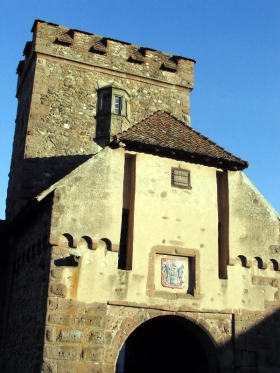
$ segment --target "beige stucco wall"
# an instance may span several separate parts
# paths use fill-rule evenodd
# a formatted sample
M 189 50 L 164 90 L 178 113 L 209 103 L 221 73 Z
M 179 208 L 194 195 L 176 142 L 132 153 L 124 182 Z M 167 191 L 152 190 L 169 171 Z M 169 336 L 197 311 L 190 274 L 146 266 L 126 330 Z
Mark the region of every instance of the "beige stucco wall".
M 230 217 L 229 231 L 230 261 L 227 280 L 218 279 L 218 230 L 216 168 L 208 167 L 140 153 L 136 154 L 136 175 L 134 221 L 133 265 L 131 271 L 120 271 L 117 267 L 118 257 L 117 248 L 120 237 L 124 158 L 124 149 L 113 150 L 106 148 L 56 185 L 52 235 L 56 240 L 63 233 L 70 233 L 77 244 L 73 252 L 81 256 L 78 268 L 69 268 L 64 271 L 63 281 L 68 289 L 67 297 L 76 296 L 78 300 L 85 302 L 127 301 L 142 304 L 158 305 L 172 303 L 173 307 L 187 304 L 197 309 L 264 309 L 264 302 L 274 300 L 277 289 L 269 279 L 279 277 L 279 273 L 269 265 L 260 270 L 252 260 L 254 256 L 261 257 L 265 263 L 272 258 L 280 262 L 279 254 L 277 253 L 279 229 L 277 214 L 265 200 L 242 172 L 229 172 L 229 195 Z M 161 265 L 160 259 L 167 256 L 188 261 L 188 253 L 195 253 L 197 263 L 196 272 L 196 291 L 194 295 L 186 294 L 188 278 L 183 289 L 179 290 L 162 287 L 160 281 Z M 181 167 L 191 171 L 191 189 L 179 189 L 171 186 L 171 167 Z M 90 236 L 96 245 L 93 250 L 88 249 L 84 241 L 79 239 L 84 236 Z M 242 267 L 240 261 L 234 259 L 240 254 L 248 258 L 248 268 Z M 113 251 L 107 251 L 102 238 L 108 238 L 113 244 Z M 151 295 L 148 284 L 155 279 L 156 283 L 154 287 L 155 292 Z M 261 285 L 255 278 L 268 278 Z
M 55 194 L 53 210 L 53 223 L 51 233 L 55 240 L 62 234 L 68 233 L 72 235 L 77 243 L 84 236 L 90 236 L 95 243 L 102 238 L 109 238 L 113 244 L 119 243 L 119 234 L 121 222 L 122 196 L 124 165 L 124 152 L 121 148 L 114 151 L 109 148 L 106 148 L 79 167 L 51 188 L 55 188 Z
M 280 253 L 279 249 L 275 251 L 275 246 L 279 245 L 278 239 L 279 229 L 279 216 L 277 212 L 266 200 L 243 172 L 229 172 L 229 179 L 230 221 L 230 239 L 231 243 L 230 250 L 230 255 L 232 259 L 240 255 L 245 255 L 249 261 L 256 257 L 261 257 L 265 263 L 271 258 L 280 260 Z

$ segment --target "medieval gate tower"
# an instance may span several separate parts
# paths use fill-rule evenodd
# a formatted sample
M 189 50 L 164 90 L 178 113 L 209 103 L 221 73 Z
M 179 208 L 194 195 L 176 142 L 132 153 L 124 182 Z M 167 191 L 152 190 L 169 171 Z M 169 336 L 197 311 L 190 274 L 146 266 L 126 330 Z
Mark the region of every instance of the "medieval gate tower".
M 1 348 L 0 371 L 8 373 L 79 373 L 176 372 L 217 373 L 252 372 L 275 373 L 280 370 L 280 280 L 279 215 L 242 172 L 249 165 L 190 127 L 190 93 L 194 85 L 194 60 L 38 20 L 32 27 L 33 40 L 24 47 L 24 60 L 19 62 L 17 91 L 18 107 L 6 210 L 7 220 L 1 224 Z

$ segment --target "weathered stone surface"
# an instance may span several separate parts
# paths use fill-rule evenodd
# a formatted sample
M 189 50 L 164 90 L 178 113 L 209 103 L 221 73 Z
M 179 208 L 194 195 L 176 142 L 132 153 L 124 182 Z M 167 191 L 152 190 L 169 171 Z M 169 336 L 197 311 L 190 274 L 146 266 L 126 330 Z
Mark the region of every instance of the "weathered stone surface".
M 65 343 L 81 343 L 83 340 L 83 335 L 82 331 L 78 330 L 74 330 L 73 329 L 69 330 L 59 330 L 57 334 L 56 341 L 58 342 Z
M 92 331 L 88 333 L 87 336 L 86 340 L 88 344 L 93 345 L 102 345 L 104 342 L 104 333 L 101 331 Z
M 44 350 L 44 354 L 46 358 L 52 359 L 63 360 L 77 360 L 81 351 L 80 347 L 64 346 L 62 347 L 50 345 L 46 345 Z
M 96 362 L 102 362 L 103 360 L 104 351 L 103 347 L 89 347 L 87 348 L 83 348 L 82 355 L 82 356 L 84 360 L 88 360 Z
M 90 326 L 94 327 L 101 328 L 104 326 L 105 321 L 104 317 L 100 316 L 74 316 L 73 320 L 73 324 L 79 326 Z
M 51 295 L 59 296 L 64 297 L 66 296 L 67 290 L 63 283 L 51 283 L 50 286 L 50 291 Z
M 48 316 L 48 322 L 51 324 L 65 325 L 69 325 L 71 317 L 70 315 L 61 313 L 50 313 Z

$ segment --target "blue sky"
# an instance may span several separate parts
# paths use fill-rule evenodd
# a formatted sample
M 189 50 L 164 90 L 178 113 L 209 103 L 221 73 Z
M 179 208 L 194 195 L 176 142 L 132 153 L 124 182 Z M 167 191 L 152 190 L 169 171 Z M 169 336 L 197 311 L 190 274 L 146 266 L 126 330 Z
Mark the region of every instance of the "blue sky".
M 191 58 L 197 61 L 195 68 L 195 87 L 191 95 L 191 115 L 192 127 L 236 155 L 248 161 L 251 165 L 245 172 L 260 191 L 275 208 L 280 212 L 280 153 L 279 149 L 280 127 L 280 0 L 272 0 L 125 0 L 119 1 L 67 0 L 11 0 L 2 4 L 0 10 L 0 53 L 1 112 L 0 125 L 1 144 L 0 151 L 0 218 L 4 220 L 6 193 L 12 146 L 17 103 L 15 96 L 17 77 L 15 72 L 26 42 L 32 38 L 30 30 L 35 19 L 40 19 L 78 29 Z

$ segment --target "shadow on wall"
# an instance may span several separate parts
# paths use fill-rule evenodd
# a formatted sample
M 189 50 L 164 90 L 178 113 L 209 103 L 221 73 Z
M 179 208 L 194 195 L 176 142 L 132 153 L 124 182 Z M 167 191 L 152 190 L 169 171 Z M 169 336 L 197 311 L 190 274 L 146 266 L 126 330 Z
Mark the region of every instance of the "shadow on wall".
M 247 369 L 253 372 L 258 372 L 262 371 L 274 373 L 280 373 L 280 304 L 276 302 L 271 302 L 271 304 L 267 305 L 270 309 L 269 316 L 265 316 L 263 312 L 259 311 L 244 311 L 239 315 L 235 315 L 233 319 L 233 336 L 235 336 L 234 350 L 235 350 L 234 356 L 236 369 L 236 372 L 247 372 Z
M 260 311 L 242 311 L 242 315 L 220 314 L 199 313 L 202 319 L 212 319 L 207 329 L 200 324 L 185 318 L 182 314 L 178 316 L 169 314 L 154 317 L 139 325 L 128 337 L 119 352 L 116 368 L 116 373 L 127 373 L 154 372 L 158 371 L 162 373 L 174 371 L 188 371 L 200 373 L 234 373 L 257 372 L 280 373 L 280 309 L 271 312 L 269 317 L 264 317 L 264 313 Z M 227 343 L 222 343 L 218 335 L 223 332 L 223 327 L 229 327 L 233 328 L 230 333 L 232 337 Z M 220 332 L 215 328 L 219 325 Z M 216 342 L 212 339 L 215 334 Z M 232 320 L 230 324 L 226 321 Z
M 52 193 L 39 203 L 35 201 L 28 205 L 28 212 L 19 214 L 11 225 L 9 231 L 6 235 L 3 247 L 9 255 L 1 256 L 1 276 L 0 313 L 1 320 L 0 331 L 0 372 L 21 372 L 25 373 L 40 372 L 43 358 L 43 353 L 48 290 L 51 256 L 49 241 L 50 231 L 50 221 L 53 195 Z
M 40 158 L 30 158 L 22 160 L 20 168 L 21 175 L 12 175 L 10 179 L 7 202 L 7 217 L 9 220 L 17 214 L 28 201 L 36 196 L 67 175 L 90 158 L 92 157 L 92 153 L 91 155 L 81 155 L 59 156 Z

